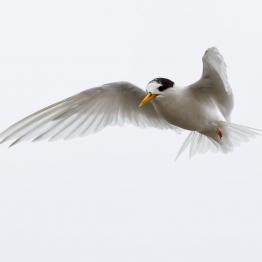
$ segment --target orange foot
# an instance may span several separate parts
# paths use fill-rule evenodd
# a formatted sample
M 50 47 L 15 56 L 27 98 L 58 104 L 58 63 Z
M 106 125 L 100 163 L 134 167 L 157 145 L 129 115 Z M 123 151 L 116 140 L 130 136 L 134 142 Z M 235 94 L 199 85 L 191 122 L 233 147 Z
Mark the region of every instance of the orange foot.
M 216 133 L 221 141 L 222 138 L 223 136 L 222 130 L 219 128 L 216 129 Z

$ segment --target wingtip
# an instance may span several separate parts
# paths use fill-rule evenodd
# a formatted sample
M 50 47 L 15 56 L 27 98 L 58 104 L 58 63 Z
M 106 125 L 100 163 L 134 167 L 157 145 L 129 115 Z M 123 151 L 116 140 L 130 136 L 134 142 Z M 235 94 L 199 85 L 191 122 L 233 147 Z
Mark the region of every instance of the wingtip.
M 8 147 L 9 148 L 10 148 L 19 143 L 21 139 L 22 138 L 19 138 L 17 139 L 11 143 Z

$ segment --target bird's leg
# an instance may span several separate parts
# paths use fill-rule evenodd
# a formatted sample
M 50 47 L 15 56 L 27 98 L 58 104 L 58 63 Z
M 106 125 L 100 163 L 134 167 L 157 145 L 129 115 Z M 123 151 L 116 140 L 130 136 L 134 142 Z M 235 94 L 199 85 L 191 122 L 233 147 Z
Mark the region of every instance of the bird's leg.
M 223 134 L 221 128 L 216 128 L 216 133 L 219 139 L 221 140 L 223 136 Z

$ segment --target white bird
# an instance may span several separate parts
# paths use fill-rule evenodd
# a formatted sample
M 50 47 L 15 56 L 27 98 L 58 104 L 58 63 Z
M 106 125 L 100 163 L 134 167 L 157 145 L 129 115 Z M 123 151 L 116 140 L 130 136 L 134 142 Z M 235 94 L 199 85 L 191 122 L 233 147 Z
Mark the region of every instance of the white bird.
M 233 106 L 233 97 L 232 90 L 228 81 L 225 61 L 216 47 L 207 49 L 202 59 L 203 63 L 203 72 L 200 80 L 188 86 L 182 88 L 177 86 L 173 81 L 163 78 L 157 78 L 149 82 L 146 88 L 146 92 L 129 82 L 116 82 L 89 89 L 45 108 L 26 117 L 8 128 L 0 134 L 1 143 L 8 141 L 13 145 L 26 140 L 38 141 L 46 139 L 50 140 L 65 139 L 84 135 L 98 131 L 110 125 L 121 125 L 127 122 L 143 127 L 153 127 L 178 131 L 184 129 L 191 131 L 178 153 L 177 157 L 189 146 L 190 157 L 197 152 L 216 151 L 229 152 L 235 146 L 251 137 L 261 134 L 260 130 L 231 123 L 230 116 Z

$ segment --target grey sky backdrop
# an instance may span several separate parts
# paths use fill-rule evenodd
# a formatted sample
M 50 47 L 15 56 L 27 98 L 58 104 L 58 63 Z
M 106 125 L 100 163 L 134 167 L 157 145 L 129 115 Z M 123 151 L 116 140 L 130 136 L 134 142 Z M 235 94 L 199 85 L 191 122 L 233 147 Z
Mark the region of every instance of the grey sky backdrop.
M 52 262 L 59 261 L 113 261 L 195 261 L 207 262 L 236 261 L 262 261 L 262 176 L 261 157 L 262 137 L 244 145 L 228 155 L 212 154 L 198 155 L 189 161 L 187 154 L 174 163 L 175 154 L 187 134 L 178 135 L 169 131 L 149 129 L 138 129 L 130 126 L 125 128 L 109 128 L 95 135 L 66 142 L 25 144 L 9 149 L 3 144 L 0 148 L 0 261 Z M 0 1 L 0 129 L 4 129 L 13 122 L 36 110 L 87 88 L 113 81 L 128 80 L 144 88 L 148 81 L 157 76 L 172 78 L 178 85 L 186 85 L 198 79 L 202 70 L 201 58 L 206 48 L 216 45 L 227 60 L 229 77 L 235 96 L 235 109 L 231 120 L 237 123 L 262 128 L 261 112 L 262 38 L 261 1 L 154 1 L 150 0 L 43 1 L 17 1 Z

